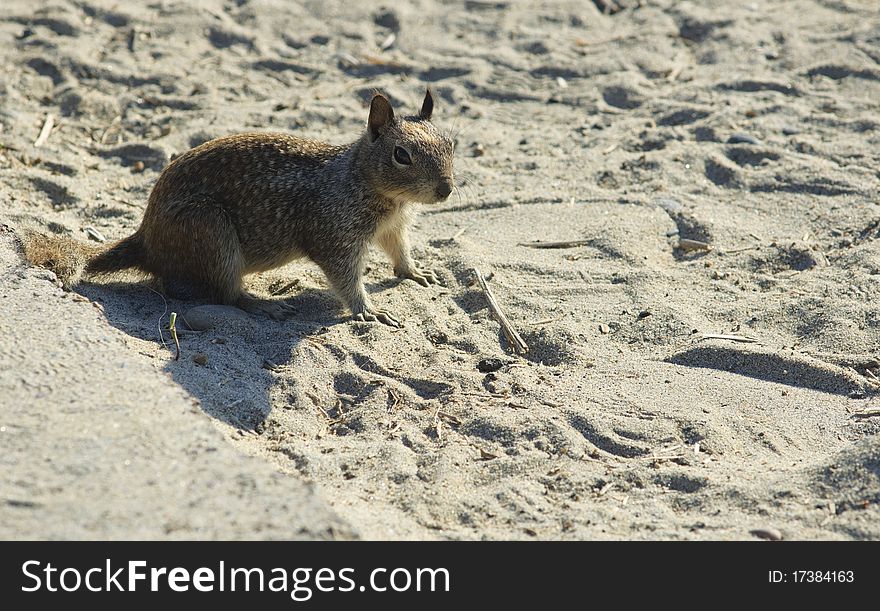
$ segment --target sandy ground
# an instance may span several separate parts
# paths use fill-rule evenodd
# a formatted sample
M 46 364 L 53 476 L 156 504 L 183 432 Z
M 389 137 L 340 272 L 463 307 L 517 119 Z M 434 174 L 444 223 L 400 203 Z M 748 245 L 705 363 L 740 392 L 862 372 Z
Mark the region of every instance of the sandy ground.
M 434 122 L 456 134 L 459 189 L 448 202 L 423 209 L 413 236 L 418 259 L 441 272 L 443 288 L 394 282 L 384 257 L 374 254 L 366 280 L 375 302 L 404 317 L 403 330 L 349 321 L 314 264 L 301 262 L 248 279 L 255 293 L 287 296 L 299 314 L 285 323 L 223 310 L 214 329 L 181 336 L 182 359 L 174 362 L 167 317 L 199 304 L 168 300 L 144 284 L 84 285 L 72 294 L 58 289 L 49 273 L 24 266 L 8 229 L 1 236 L 0 535 L 7 537 L 250 537 L 740 539 L 762 537 L 868 539 L 880 538 L 880 418 L 878 414 L 880 257 L 880 10 L 873 0 L 778 0 L 752 3 L 633 1 L 606 15 L 591 2 L 394 2 L 392 11 L 369 3 L 201 0 L 136 3 L 55 0 L 36 10 L 30 0 L 7 0 L 0 14 L 0 221 L 15 229 L 30 224 L 87 241 L 87 226 L 112 241 L 136 229 L 150 188 L 170 156 L 215 136 L 246 130 L 285 131 L 344 144 L 363 130 L 369 93 L 378 87 L 411 113 L 430 84 L 439 95 Z M 473 279 L 479 267 L 531 351 L 514 356 Z M 44 145 L 33 146 L 49 113 L 56 123 Z M 533 249 L 536 241 L 578 241 L 568 248 Z M 495 372 L 479 371 L 483 359 L 500 359 Z

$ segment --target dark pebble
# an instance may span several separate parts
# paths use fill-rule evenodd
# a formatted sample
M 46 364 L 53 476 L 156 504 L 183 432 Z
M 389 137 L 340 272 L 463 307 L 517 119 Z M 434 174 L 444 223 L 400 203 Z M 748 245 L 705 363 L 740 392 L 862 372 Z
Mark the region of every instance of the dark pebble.
M 526 45 L 525 49 L 530 53 L 538 55 L 541 55 L 549 53 L 550 49 L 543 41 L 535 41 Z
M 727 143 L 732 144 L 747 144 L 756 145 L 760 144 L 760 141 L 754 137 L 748 134 L 744 133 L 734 133 L 728 138 Z
M 499 370 L 504 364 L 503 360 L 496 358 L 485 358 L 480 360 L 477 364 L 477 368 L 480 372 L 485 373 L 490 373 Z
M 374 15 L 374 22 L 378 25 L 387 28 L 394 32 L 399 32 L 401 28 L 400 20 L 399 19 L 394 11 L 386 8 L 381 10 Z

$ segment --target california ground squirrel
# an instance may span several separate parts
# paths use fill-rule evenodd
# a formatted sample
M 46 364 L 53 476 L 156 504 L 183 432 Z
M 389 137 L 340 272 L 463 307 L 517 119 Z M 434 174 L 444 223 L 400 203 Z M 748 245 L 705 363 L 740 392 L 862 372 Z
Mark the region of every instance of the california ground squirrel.
M 412 258 L 407 233 L 412 217 L 412 202 L 431 204 L 447 199 L 453 189 L 453 143 L 430 122 L 435 100 L 428 89 L 418 116 L 397 118 L 387 97 L 377 93 L 372 98 L 366 132 L 351 145 L 337 146 L 282 134 L 246 133 L 211 140 L 177 157 L 164 169 L 152 191 L 139 229 L 132 235 L 103 250 L 77 241 L 32 234 L 24 240 L 26 255 L 31 262 L 53 268 L 68 285 L 77 283 L 80 269 L 88 276 L 101 276 L 133 268 L 160 278 L 168 294 L 182 298 L 206 297 L 216 303 L 231 304 L 281 319 L 293 309 L 286 302 L 261 300 L 242 290 L 242 275 L 278 267 L 305 255 L 319 265 L 356 319 L 401 326 L 393 315 L 372 305 L 362 282 L 366 250 L 375 241 L 390 256 L 396 276 L 411 279 L 425 286 L 439 282 L 434 272 L 420 268 Z

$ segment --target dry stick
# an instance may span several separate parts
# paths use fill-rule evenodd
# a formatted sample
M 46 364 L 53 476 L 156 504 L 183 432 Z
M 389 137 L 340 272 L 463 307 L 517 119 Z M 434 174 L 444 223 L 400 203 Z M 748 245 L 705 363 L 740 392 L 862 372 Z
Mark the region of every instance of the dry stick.
M 54 125 L 54 115 L 50 113 L 46 117 L 45 121 L 38 137 L 33 143 L 34 147 L 40 147 L 46 143 Z
M 737 335 L 721 334 L 706 334 L 701 336 L 700 341 L 711 339 L 727 340 L 744 343 L 755 343 L 759 341 L 759 340 L 752 338 Z
M 459 230 L 456 234 L 451 237 L 452 241 L 456 240 L 464 234 L 468 229 L 474 225 L 474 223 L 470 223 L 472 224 L 467 225 Z
M 665 79 L 669 82 L 674 82 L 680 75 L 686 66 L 681 64 L 672 69 Z
M 100 144 L 106 144 L 109 135 L 114 128 L 118 128 L 122 120 L 121 116 L 117 115 L 111 122 L 109 126 L 104 130 L 99 140 Z
M 181 350 L 176 328 L 176 323 L 177 313 L 173 311 L 170 316 L 169 328 L 176 347 L 176 351 L 174 359 L 175 361 L 179 360 Z
M 554 242 L 543 242 L 521 243 L 517 244 L 521 246 L 539 249 L 560 249 L 573 248 L 588 245 L 592 242 L 588 239 L 583 239 L 581 240 L 564 241 Z
M 761 247 L 757 246 L 751 246 L 745 247 L 735 249 L 725 250 L 724 249 L 723 254 L 734 254 L 748 251 L 753 250 L 757 250 Z
M 710 251 L 714 248 L 708 243 L 703 241 L 683 238 L 679 240 L 677 248 L 685 252 L 698 251 Z
M 507 338 L 517 353 L 524 353 L 528 352 L 528 346 L 512 325 L 507 317 L 501 309 L 495 297 L 482 274 L 478 269 L 474 268 L 473 271 L 481 288 L 486 296 L 489 306 L 502 328 Z
M 291 281 L 282 287 L 272 292 L 270 295 L 275 296 L 286 293 L 292 288 L 296 286 L 299 282 L 299 279 Z

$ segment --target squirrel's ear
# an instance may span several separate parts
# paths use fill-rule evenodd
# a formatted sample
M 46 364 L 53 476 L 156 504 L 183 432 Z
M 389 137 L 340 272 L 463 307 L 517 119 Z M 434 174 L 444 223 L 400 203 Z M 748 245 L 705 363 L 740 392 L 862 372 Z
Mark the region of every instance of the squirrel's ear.
M 394 116 L 393 110 L 389 101 L 384 95 L 378 93 L 373 96 L 371 103 L 368 121 L 368 127 L 371 138 L 374 142 L 378 138 L 382 130 L 393 120 Z
M 426 120 L 430 120 L 433 110 L 434 105 L 434 101 L 432 92 L 429 87 L 427 90 L 426 88 L 426 93 L 420 113 L 420 118 Z

